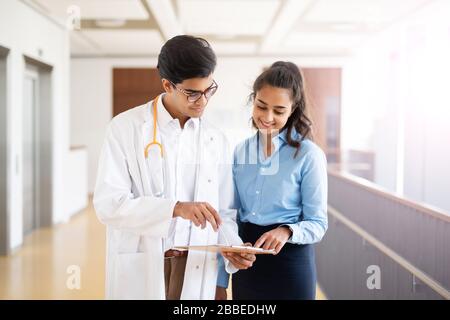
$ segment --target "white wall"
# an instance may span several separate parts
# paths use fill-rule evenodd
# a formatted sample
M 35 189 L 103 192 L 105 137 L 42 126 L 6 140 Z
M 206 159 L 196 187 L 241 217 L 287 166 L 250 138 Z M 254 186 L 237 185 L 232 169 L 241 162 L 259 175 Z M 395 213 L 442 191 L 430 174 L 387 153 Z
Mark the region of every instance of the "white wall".
M 71 83 L 71 143 L 75 145 L 84 145 L 88 147 L 89 165 L 89 191 L 93 193 L 95 182 L 98 158 L 107 125 L 111 119 L 112 111 L 112 68 L 117 67 L 131 67 L 154 68 L 157 62 L 157 58 L 139 59 L 83 58 L 72 58 L 71 63 L 72 76 Z M 337 67 L 342 65 L 345 60 L 336 58 L 266 57 L 245 58 L 241 57 L 218 57 L 218 65 L 214 76 L 219 86 L 219 90 L 211 100 L 205 113 L 206 118 L 226 133 L 232 146 L 250 134 L 249 123 L 251 109 L 247 104 L 247 98 L 251 91 L 252 84 L 263 68 L 278 60 L 289 60 L 305 67 Z
M 86 208 L 88 204 L 88 190 L 87 173 L 88 169 L 87 152 L 86 148 L 77 148 L 70 151 L 67 160 L 66 167 L 71 168 L 67 172 L 66 179 L 71 182 L 66 187 L 66 197 L 65 204 L 67 208 L 69 216 L 68 218 Z
M 448 76 L 450 72 L 450 43 L 449 38 L 450 22 L 448 15 L 450 8 L 450 1 L 436 1 L 423 10 L 406 20 L 376 36 L 366 43 L 344 67 L 343 82 L 342 124 L 343 128 L 342 139 L 344 149 L 355 149 L 372 150 L 376 154 L 375 182 L 389 190 L 417 201 L 441 208 L 450 212 L 450 171 L 448 167 L 450 160 L 450 128 L 447 123 L 450 118 L 450 97 L 448 93 Z
M 397 191 L 397 162 L 398 156 L 397 152 L 399 135 L 399 114 L 403 101 L 399 101 L 399 94 L 403 85 L 399 79 L 401 53 L 398 48 L 401 44 L 401 34 L 395 33 L 377 35 L 364 46 L 359 49 L 344 67 L 343 74 L 342 109 L 342 147 L 344 151 L 351 149 L 366 151 L 375 151 L 374 181 L 392 192 Z
M 18 0 L 1 0 L 0 5 L 0 45 L 10 49 L 7 64 L 7 76 L 8 148 L 8 199 L 10 214 L 10 241 L 11 247 L 16 247 L 22 243 L 22 175 L 20 165 L 22 158 L 22 126 L 23 82 L 25 66 L 24 55 L 53 66 L 52 78 L 53 130 L 53 209 L 52 216 L 55 223 L 65 220 L 67 213 L 64 203 L 64 173 L 66 169 L 64 165 L 68 150 L 69 142 L 69 58 L 70 58 L 68 33 Z

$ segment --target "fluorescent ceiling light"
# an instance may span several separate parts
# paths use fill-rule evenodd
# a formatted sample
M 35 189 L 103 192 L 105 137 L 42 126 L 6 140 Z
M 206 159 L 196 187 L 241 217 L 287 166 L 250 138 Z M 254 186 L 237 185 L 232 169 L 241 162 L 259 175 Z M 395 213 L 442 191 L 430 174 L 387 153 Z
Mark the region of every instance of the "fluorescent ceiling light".
M 126 24 L 126 20 L 122 19 L 103 19 L 99 20 L 95 20 L 95 24 L 99 27 L 106 28 L 116 28 L 124 26 Z

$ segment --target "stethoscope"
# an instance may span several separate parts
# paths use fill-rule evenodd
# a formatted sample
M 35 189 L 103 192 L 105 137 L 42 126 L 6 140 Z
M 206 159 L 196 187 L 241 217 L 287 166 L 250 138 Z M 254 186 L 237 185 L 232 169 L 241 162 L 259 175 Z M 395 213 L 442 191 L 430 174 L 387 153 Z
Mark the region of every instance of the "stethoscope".
M 144 152 L 146 160 L 148 157 L 148 151 L 151 146 L 155 145 L 159 147 L 160 149 L 161 157 L 164 158 L 163 148 L 161 143 L 158 142 L 156 138 L 157 132 L 157 107 L 158 99 L 160 98 L 159 94 L 153 101 L 152 105 L 153 113 L 153 138 L 151 142 L 146 146 Z
M 162 171 L 163 183 L 163 187 L 161 191 L 164 192 L 165 180 L 166 175 L 165 171 L 166 167 L 164 159 L 164 154 L 163 147 L 162 143 L 157 141 L 157 107 L 158 101 L 161 96 L 162 95 L 158 95 L 152 102 L 152 107 L 150 112 L 153 112 L 153 136 L 150 143 L 147 144 L 144 150 L 145 159 L 149 160 L 148 157 L 150 147 L 154 146 L 158 146 L 160 150 L 161 158 L 163 164 Z M 199 127 L 197 148 L 196 167 L 195 179 L 194 196 L 194 200 L 197 199 L 198 191 L 199 165 L 202 158 L 202 149 L 201 144 L 202 130 L 201 119 L 199 119 Z

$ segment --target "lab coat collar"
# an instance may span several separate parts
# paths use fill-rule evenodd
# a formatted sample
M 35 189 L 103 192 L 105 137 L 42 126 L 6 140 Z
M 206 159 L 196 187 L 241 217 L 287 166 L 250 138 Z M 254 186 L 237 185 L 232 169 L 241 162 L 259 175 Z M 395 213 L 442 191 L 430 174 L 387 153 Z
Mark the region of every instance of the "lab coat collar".
M 165 128 L 169 123 L 174 122 L 177 120 L 173 118 L 166 109 L 163 103 L 163 98 L 166 94 L 161 94 L 159 97 L 157 105 L 157 118 L 158 126 L 161 128 Z

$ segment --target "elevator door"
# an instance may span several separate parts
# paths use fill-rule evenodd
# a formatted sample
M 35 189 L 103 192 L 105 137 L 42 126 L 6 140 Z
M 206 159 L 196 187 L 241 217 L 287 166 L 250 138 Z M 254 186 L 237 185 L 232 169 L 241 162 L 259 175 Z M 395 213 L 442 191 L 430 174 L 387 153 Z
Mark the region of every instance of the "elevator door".
M 27 71 L 25 77 L 23 119 L 23 159 L 22 163 L 23 185 L 23 231 L 24 235 L 28 234 L 36 228 L 38 223 L 37 219 L 36 190 L 36 180 L 37 174 L 36 170 L 37 166 L 36 147 L 37 134 L 36 129 L 36 117 L 38 97 L 38 76 L 37 72 Z

